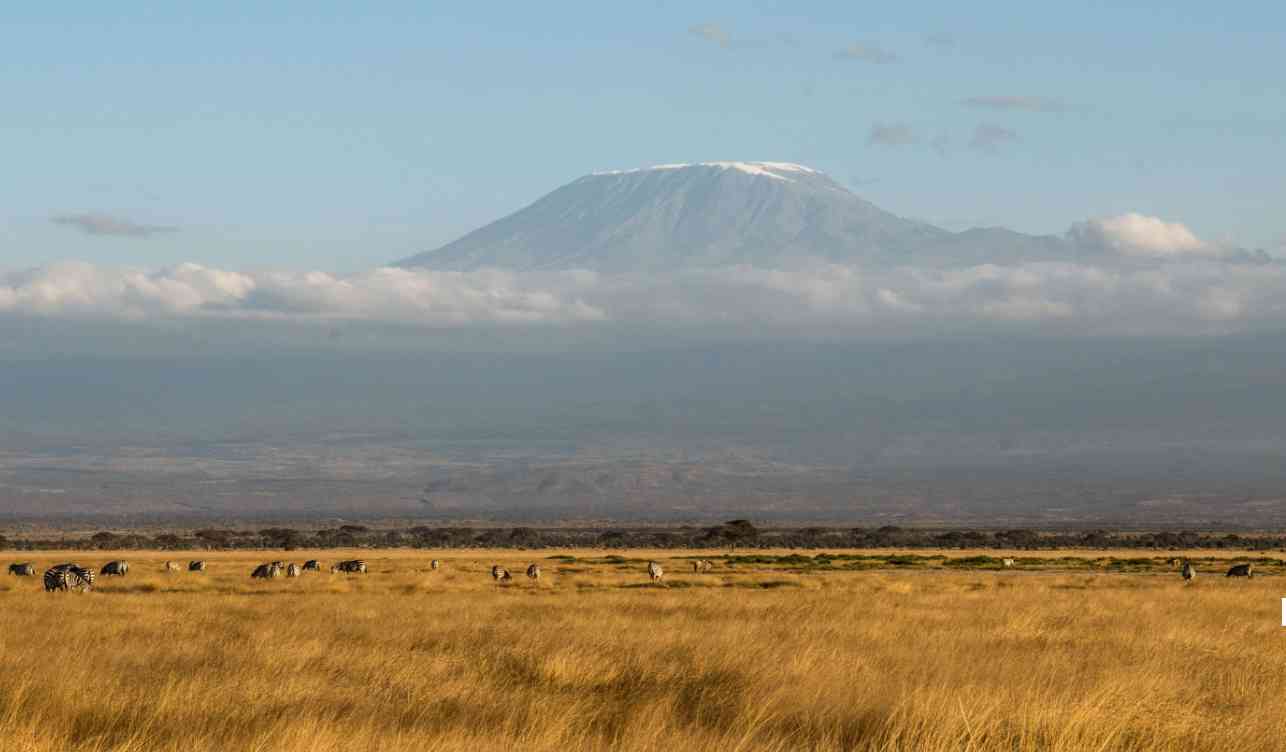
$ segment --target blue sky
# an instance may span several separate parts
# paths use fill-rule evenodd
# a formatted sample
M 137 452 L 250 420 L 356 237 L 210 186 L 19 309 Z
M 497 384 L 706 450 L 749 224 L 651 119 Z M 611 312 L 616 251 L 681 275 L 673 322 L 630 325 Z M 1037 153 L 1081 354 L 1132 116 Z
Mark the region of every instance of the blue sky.
M 6 9 L 0 31 L 0 156 L 0 267 L 14 269 L 66 259 L 154 268 L 189 261 L 231 268 L 359 270 L 430 249 L 592 170 L 703 160 L 790 160 L 823 169 L 884 208 L 953 228 L 1000 224 L 1031 232 L 1062 233 L 1074 221 L 1132 211 L 1184 223 L 1203 238 L 1274 250 L 1286 243 L 1286 76 L 1286 10 L 1276 3 L 1081 3 L 1076 7 L 1026 3 L 713 3 L 465 5 L 314 3 L 69 3 Z

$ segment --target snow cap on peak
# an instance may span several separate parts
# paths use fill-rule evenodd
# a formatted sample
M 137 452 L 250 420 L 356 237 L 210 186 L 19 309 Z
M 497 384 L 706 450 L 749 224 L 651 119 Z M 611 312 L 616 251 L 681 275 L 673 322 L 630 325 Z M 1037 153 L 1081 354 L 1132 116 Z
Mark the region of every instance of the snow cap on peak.
M 597 172 L 593 175 L 617 175 L 660 170 L 673 170 L 697 167 L 704 167 L 736 170 L 744 173 L 781 180 L 792 181 L 786 174 L 795 173 L 820 174 L 818 170 L 797 164 L 784 162 L 750 162 L 728 161 L 713 161 L 709 162 L 666 164 L 643 168 Z

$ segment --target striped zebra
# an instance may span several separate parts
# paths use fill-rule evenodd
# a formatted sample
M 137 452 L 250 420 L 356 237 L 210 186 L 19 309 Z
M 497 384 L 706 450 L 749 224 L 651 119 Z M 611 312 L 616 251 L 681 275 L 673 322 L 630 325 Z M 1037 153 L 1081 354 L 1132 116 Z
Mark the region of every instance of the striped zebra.
M 35 576 L 37 572 L 33 564 L 24 562 L 25 563 L 14 563 L 9 566 L 8 571 L 10 575 L 19 576 Z
M 299 577 L 302 573 L 302 568 L 297 564 L 291 563 L 287 565 L 285 572 L 285 576 L 289 578 Z
M 206 562 L 203 560 L 194 560 L 189 562 L 188 566 L 188 570 L 192 572 L 204 572 L 206 569 Z
M 100 571 L 103 576 L 125 576 L 129 569 L 128 563 L 124 561 L 115 560 L 104 564 Z
M 331 573 L 343 572 L 344 573 L 356 573 L 367 574 L 367 563 L 363 560 L 348 560 L 335 563 L 331 568 Z
M 321 568 L 320 564 L 318 560 L 309 560 L 304 563 L 302 567 L 303 571 L 315 571 L 320 572 Z
M 702 573 L 709 572 L 713 566 L 712 562 L 702 559 L 697 559 L 692 562 L 692 568 L 694 573 Z
M 1181 571 L 1182 576 L 1185 582 L 1190 582 L 1196 577 L 1196 570 L 1190 562 L 1185 559 Z
M 1012 558 L 1002 558 L 1002 564 L 1004 568 L 1011 568 L 1015 566 L 1015 560 Z
M 164 571 L 167 573 L 172 572 L 176 572 L 181 571 L 181 566 L 178 562 L 174 561 L 166 561 L 164 564 Z
M 493 565 L 491 572 L 493 579 L 498 582 L 508 582 L 512 580 L 512 576 L 507 569 L 498 565 Z
M 433 559 L 430 563 L 431 570 L 436 571 L 440 569 L 440 561 L 437 559 Z
M 274 562 L 259 565 L 252 571 L 251 578 L 269 579 L 278 577 L 282 571 Z
M 1253 578 L 1253 565 L 1248 563 L 1235 565 L 1228 570 L 1226 577 L 1240 577 Z
M 662 581 L 664 574 L 663 570 L 660 564 L 654 561 L 649 561 L 647 567 L 647 572 L 652 582 L 658 582 Z
M 537 564 L 533 563 L 526 570 L 526 576 L 534 581 L 538 581 L 541 576 L 541 569 Z
M 84 568 L 72 563 L 66 563 L 52 567 L 44 573 L 44 587 L 46 592 L 78 590 L 85 592 L 92 590 L 95 576 L 93 569 Z

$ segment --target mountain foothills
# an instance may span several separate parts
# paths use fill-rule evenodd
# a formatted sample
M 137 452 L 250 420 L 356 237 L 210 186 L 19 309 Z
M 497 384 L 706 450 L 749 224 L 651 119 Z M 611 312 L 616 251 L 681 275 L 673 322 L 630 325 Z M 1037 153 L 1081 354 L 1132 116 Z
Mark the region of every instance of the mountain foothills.
M 607 273 L 653 273 L 744 264 L 785 269 L 802 259 L 866 266 L 961 266 L 1075 259 L 1082 247 L 1064 237 L 1027 235 L 1000 228 L 978 228 L 957 233 L 894 215 L 857 196 L 825 174 L 805 166 L 778 162 L 706 162 L 594 173 L 555 190 L 525 208 L 474 231 L 438 249 L 400 261 L 401 266 L 463 271 L 494 267 L 525 271 L 585 269 Z

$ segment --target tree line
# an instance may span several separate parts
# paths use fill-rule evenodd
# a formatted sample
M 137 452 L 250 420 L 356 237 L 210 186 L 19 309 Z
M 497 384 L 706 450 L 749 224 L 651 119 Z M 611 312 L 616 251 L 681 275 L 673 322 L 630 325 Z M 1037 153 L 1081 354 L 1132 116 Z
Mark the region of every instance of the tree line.
M 1286 535 L 1276 533 L 1260 535 L 1194 531 L 1139 532 L 1102 530 L 1072 531 L 945 529 L 912 528 L 888 525 L 877 527 L 796 527 L 762 528 L 743 518 L 711 526 L 633 527 L 504 527 L 432 526 L 388 527 L 348 524 L 313 530 L 274 526 L 258 530 L 209 527 L 190 531 L 156 533 L 101 531 L 88 536 L 26 537 L 0 535 L 0 548 L 15 550 L 67 549 L 72 550 L 195 550 L 381 548 L 519 548 L 528 549 L 586 547 L 617 549 L 636 548 L 682 549 L 687 548 L 782 548 L 815 549 L 838 548 L 1057 549 L 1063 548 L 1212 549 L 1229 548 L 1259 550 L 1286 549 Z

